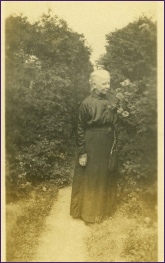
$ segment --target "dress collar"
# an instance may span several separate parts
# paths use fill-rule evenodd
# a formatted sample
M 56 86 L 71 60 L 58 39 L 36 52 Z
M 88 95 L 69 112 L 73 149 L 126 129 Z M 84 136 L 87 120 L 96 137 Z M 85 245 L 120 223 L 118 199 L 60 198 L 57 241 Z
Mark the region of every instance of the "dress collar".
M 116 99 L 114 94 L 109 93 L 106 95 L 101 94 L 97 94 L 97 93 L 93 91 L 91 94 L 91 97 L 98 98 L 100 100 L 108 100 L 109 104 L 114 106 L 115 108 L 116 106 Z
M 101 100 L 102 100 L 106 99 L 107 101 L 108 97 L 109 96 L 102 94 L 97 94 L 94 90 L 91 94 L 91 97 L 97 98 Z

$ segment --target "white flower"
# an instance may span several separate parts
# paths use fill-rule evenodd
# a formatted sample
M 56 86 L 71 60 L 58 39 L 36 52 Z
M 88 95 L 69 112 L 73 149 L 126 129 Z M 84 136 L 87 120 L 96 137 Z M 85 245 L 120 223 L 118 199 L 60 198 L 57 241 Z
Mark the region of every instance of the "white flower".
M 111 104 L 113 105 L 108 105 L 107 107 L 108 109 L 112 109 L 112 110 L 116 108 L 116 104 Z
M 121 91 L 121 88 L 118 88 L 117 87 L 116 92 Z
M 130 114 L 126 111 L 125 110 L 122 114 L 123 117 L 128 117 L 129 115 Z
M 20 166 L 23 167 L 23 162 L 20 162 Z
M 118 115 L 119 114 L 123 112 L 123 108 L 119 108 L 117 111 Z
M 131 83 L 129 79 L 127 79 L 122 82 L 120 82 L 121 86 L 124 87 L 131 85 Z
M 125 96 L 121 93 L 117 93 L 116 96 L 117 99 L 122 100 L 124 97 Z

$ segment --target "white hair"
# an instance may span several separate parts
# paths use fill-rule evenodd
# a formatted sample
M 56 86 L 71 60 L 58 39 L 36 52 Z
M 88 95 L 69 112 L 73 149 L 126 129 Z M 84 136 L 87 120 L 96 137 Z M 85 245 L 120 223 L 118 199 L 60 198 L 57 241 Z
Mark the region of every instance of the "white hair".
M 110 77 L 110 73 L 108 71 L 101 69 L 100 70 L 96 70 L 91 73 L 89 81 L 91 86 L 91 91 L 93 91 L 94 87 L 93 85 L 95 82 L 97 78 L 99 78 Z

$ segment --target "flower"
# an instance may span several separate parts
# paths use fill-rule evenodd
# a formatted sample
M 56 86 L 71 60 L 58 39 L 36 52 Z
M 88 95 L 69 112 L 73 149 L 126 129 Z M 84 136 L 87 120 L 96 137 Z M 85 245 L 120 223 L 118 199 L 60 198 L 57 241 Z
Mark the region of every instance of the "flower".
M 127 79 L 122 82 L 120 82 L 120 85 L 123 87 L 131 85 L 131 83 L 129 79 Z
M 119 108 L 117 111 L 118 115 L 119 114 L 123 112 L 123 108 Z
M 116 92 L 121 91 L 121 88 L 118 88 L 117 87 Z
M 123 111 L 122 116 L 124 117 L 128 117 L 129 115 L 130 114 L 126 111 Z
M 111 104 L 113 105 L 108 105 L 107 108 L 112 110 L 116 108 L 116 104 Z
M 117 93 L 116 96 L 117 99 L 122 100 L 124 97 L 125 96 L 121 93 Z

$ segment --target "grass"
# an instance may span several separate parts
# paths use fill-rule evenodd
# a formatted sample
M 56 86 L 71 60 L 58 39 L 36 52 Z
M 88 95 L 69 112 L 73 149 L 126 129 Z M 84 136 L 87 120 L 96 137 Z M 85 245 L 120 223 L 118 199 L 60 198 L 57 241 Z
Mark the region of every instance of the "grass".
M 42 183 L 35 187 L 31 187 L 31 189 L 25 197 L 18 199 L 17 197 L 17 201 L 11 202 L 6 205 L 6 262 L 29 262 L 33 256 L 36 248 L 38 244 L 38 238 L 43 228 L 44 222 L 46 217 L 49 213 L 56 197 L 58 191 L 54 181 Z
M 137 188 L 137 185 L 132 188 L 126 189 L 124 194 L 120 195 L 120 200 L 118 206 L 118 210 L 113 218 L 105 221 L 100 224 L 94 224 L 92 227 L 91 234 L 88 240 L 89 262 L 157 262 L 157 228 L 156 193 L 156 186 L 152 185 L 150 187 L 146 187 Z

